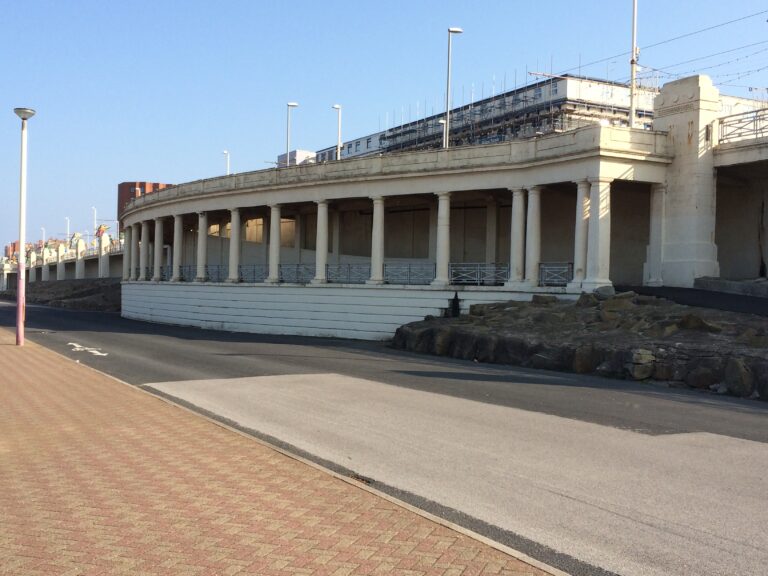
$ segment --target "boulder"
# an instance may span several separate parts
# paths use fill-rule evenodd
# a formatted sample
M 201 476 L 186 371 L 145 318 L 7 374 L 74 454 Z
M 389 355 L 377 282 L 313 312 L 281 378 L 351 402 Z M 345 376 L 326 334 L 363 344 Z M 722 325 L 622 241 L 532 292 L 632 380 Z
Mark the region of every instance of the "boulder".
M 636 349 L 631 351 L 628 355 L 627 361 L 624 365 L 625 371 L 629 378 L 636 380 L 643 380 L 651 377 L 654 372 L 654 367 L 655 357 L 652 351 L 645 349 Z
M 531 300 L 531 304 L 535 306 L 546 306 L 557 303 L 558 301 L 557 297 L 553 295 L 547 294 L 534 294 Z
M 611 297 L 615 296 L 615 290 L 613 286 L 602 286 L 595 289 L 592 293 L 600 300 L 604 300 Z
M 748 397 L 752 394 L 754 387 L 754 381 L 752 372 L 742 358 L 731 357 L 727 362 L 725 368 L 725 378 L 724 382 L 727 387 L 728 392 L 734 395 L 742 397 Z
M 599 302 L 597 297 L 593 294 L 587 293 L 582 293 L 576 302 L 574 306 L 583 308 L 586 307 L 593 307 L 597 306 Z
M 688 373 L 685 379 L 686 384 L 694 388 L 707 389 L 719 381 L 715 372 L 709 368 L 704 366 L 699 366 Z
M 685 315 L 677 322 L 678 328 L 685 330 L 692 330 L 713 333 L 718 333 L 722 331 L 721 327 L 707 321 L 695 314 L 690 313 Z

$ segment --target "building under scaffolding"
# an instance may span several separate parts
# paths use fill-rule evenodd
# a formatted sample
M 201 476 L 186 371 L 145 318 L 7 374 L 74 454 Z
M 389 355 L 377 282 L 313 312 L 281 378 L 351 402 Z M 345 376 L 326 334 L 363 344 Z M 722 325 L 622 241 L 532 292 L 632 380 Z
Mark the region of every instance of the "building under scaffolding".
M 564 131 L 599 122 L 625 126 L 629 124 L 630 92 L 629 85 L 592 78 L 566 75 L 550 78 L 510 91 L 455 108 L 451 112 L 450 147 L 495 143 L 530 137 L 557 131 Z M 346 142 L 342 148 L 342 159 L 379 153 L 438 148 L 442 146 L 444 112 Z M 650 128 L 653 115 L 653 99 L 658 90 L 641 88 L 636 91 L 636 113 L 635 126 Z M 335 160 L 335 146 L 317 151 L 317 161 Z

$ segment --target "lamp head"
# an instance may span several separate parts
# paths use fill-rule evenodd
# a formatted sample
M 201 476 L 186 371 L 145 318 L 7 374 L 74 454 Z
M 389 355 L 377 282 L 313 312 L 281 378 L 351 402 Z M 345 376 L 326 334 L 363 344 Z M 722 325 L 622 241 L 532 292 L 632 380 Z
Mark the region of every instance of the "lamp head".
M 459 34 L 463 33 L 463 29 L 458 27 L 452 27 L 448 29 L 449 34 Z
M 17 116 L 23 120 L 27 120 L 36 114 L 34 109 L 28 108 L 15 108 L 14 111 Z
M 300 105 L 296 102 L 288 102 L 287 105 L 290 108 L 297 107 Z
M 341 105 L 337 104 L 335 104 L 331 107 L 334 109 L 339 110 L 342 108 Z

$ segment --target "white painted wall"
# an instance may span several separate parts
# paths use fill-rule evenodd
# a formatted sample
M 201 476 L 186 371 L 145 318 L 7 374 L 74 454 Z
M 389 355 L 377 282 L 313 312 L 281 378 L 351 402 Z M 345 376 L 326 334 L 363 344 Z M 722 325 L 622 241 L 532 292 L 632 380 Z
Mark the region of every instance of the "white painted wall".
M 715 240 L 717 244 L 721 278 L 736 280 L 757 278 L 760 273 L 761 251 L 764 259 L 768 260 L 768 195 L 768 189 L 763 182 L 735 184 L 735 182 L 727 183 L 719 180 L 717 190 L 717 210 Z
M 137 283 L 123 282 L 122 287 L 122 315 L 130 319 L 237 332 L 337 337 L 368 340 L 383 340 L 391 338 L 399 325 L 422 319 L 427 315 L 440 315 L 454 295 L 454 290 L 434 290 L 429 288 L 348 286 L 290 286 L 194 283 Z M 465 289 L 458 292 L 463 312 L 473 303 L 531 299 L 531 293 Z M 563 294 L 563 298 L 574 298 Z

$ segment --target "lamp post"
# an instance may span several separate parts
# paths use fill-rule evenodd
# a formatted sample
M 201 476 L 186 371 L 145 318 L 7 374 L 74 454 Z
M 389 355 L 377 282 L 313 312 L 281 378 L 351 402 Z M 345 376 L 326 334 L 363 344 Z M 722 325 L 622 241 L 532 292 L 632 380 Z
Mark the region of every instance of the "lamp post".
M 338 104 L 335 104 L 331 107 L 337 111 L 338 121 L 337 145 L 336 148 L 336 160 L 341 160 L 342 141 L 341 134 L 341 122 L 342 106 Z
M 228 150 L 223 150 L 223 155 L 225 156 L 226 162 L 226 175 L 229 176 L 230 174 L 230 154 Z
M 24 346 L 25 299 L 25 268 L 26 262 L 25 239 L 27 160 L 27 120 L 34 116 L 35 110 L 28 108 L 15 108 L 13 112 L 22 120 L 21 129 L 20 188 L 19 242 L 19 253 L 17 273 L 17 319 L 16 342 L 17 346 Z
M 45 248 L 46 238 L 46 231 L 44 227 L 41 227 L 42 237 L 42 242 L 43 248 Z
M 291 109 L 299 106 L 299 104 L 295 102 L 287 102 L 287 119 L 286 142 L 286 160 L 285 165 L 290 167 L 290 127 Z
M 91 208 L 93 212 L 93 232 L 95 235 L 97 228 L 97 211 L 96 207 L 92 206 Z
M 70 219 L 69 217 L 65 217 L 66 225 L 66 241 L 69 242 L 70 234 Z
M 459 34 L 463 33 L 463 29 L 456 27 L 448 28 L 448 53 L 447 76 L 446 101 L 446 109 L 445 124 L 443 128 L 443 148 L 449 148 L 450 117 L 450 105 L 451 75 L 451 59 L 452 37 L 453 34 Z

